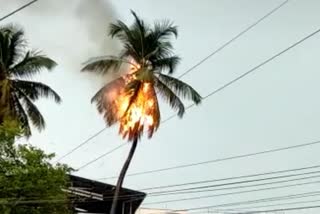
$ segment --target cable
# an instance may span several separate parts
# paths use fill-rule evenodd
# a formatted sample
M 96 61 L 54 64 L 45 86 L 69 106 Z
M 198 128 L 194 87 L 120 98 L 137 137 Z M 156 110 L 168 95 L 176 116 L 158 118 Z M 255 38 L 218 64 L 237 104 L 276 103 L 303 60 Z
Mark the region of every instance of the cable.
M 54 162 L 58 162 L 60 161 L 74 152 L 89 142 L 94 138 L 99 135 L 107 129 L 107 127 L 106 127 L 102 129 L 98 132 L 91 136 L 83 142 L 74 148 L 70 150 L 70 151 L 63 155 Z
M 221 51 L 228 46 L 233 42 L 246 33 L 265 19 L 267 18 L 281 8 L 290 1 L 288 0 L 286 0 L 278 6 L 266 14 L 248 27 L 236 35 L 230 40 L 225 43 L 213 52 L 211 53 L 199 62 L 183 73 L 178 77 L 179 79 L 186 75 L 199 66 L 210 58 L 216 54 Z
M 314 166 L 291 169 L 278 171 L 274 171 L 256 174 L 238 176 L 234 177 L 229 177 L 220 179 L 208 180 L 194 182 L 178 184 L 176 185 L 170 185 L 170 187 L 177 187 L 182 186 L 186 184 L 190 185 L 195 184 L 209 183 L 221 181 L 232 180 L 244 178 L 260 176 L 265 175 L 279 174 L 282 173 L 292 172 L 310 169 L 320 168 L 320 165 L 316 165 Z M 278 178 L 285 178 L 295 176 L 317 173 L 319 171 L 312 171 L 314 172 L 309 172 L 297 174 L 294 174 L 284 175 L 276 177 L 262 178 L 264 180 L 269 180 Z M 240 183 L 230 182 L 232 183 L 227 183 L 219 184 L 219 186 L 223 186 L 230 185 L 238 184 Z M 137 190 L 138 191 L 142 191 L 148 189 L 158 189 L 158 187 L 150 187 L 152 188 L 148 188 Z M 251 180 L 246 180 L 242 181 L 239 182 L 243 183 L 248 183 L 253 181 Z M 113 191 L 109 191 L 111 192 L 104 192 L 104 194 L 113 193 Z M 12 188 L 12 190 L 17 190 L 17 188 Z M 89 186 L 88 188 L 84 188 L 84 190 L 86 189 L 90 189 Z M 254 181 L 261 181 L 261 179 L 257 180 Z M 170 190 L 166 192 L 169 192 L 173 190 Z M 131 193 L 129 196 L 133 196 Z M 72 187 L 72 181 L 70 184 L 71 184 Z
M 218 189 L 210 189 L 209 188 L 225 186 L 247 183 L 259 182 L 262 181 L 280 179 L 284 178 L 293 177 L 304 175 L 308 175 L 313 174 L 320 173 L 320 171 L 313 171 L 315 172 L 302 173 L 298 174 L 294 174 L 282 176 L 278 176 L 265 178 L 249 180 L 234 182 L 223 184 L 210 185 L 190 188 L 180 189 L 168 191 L 156 192 L 152 192 L 148 194 L 150 196 L 155 195 L 159 196 L 170 195 L 180 194 L 193 193 L 207 192 L 224 190 L 235 189 L 251 187 L 261 186 L 274 184 L 283 183 L 294 181 L 303 180 L 312 178 L 316 178 L 320 177 L 320 175 L 305 177 L 292 179 L 277 181 L 270 182 L 258 184 L 253 184 L 244 186 L 226 187 Z M 198 190 L 196 191 L 189 191 L 188 193 L 188 190 Z M 201 189 L 208 189 L 210 190 L 199 190 Z
M 179 202 L 183 201 L 196 200 L 200 199 L 216 197 L 221 196 L 234 195 L 246 193 L 256 192 L 268 190 L 279 189 L 291 187 L 301 186 L 305 185 L 314 184 L 320 183 L 320 181 L 311 181 L 313 182 L 308 182 L 295 184 L 285 185 L 273 187 L 263 188 L 251 190 L 240 191 L 225 193 L 220 194 L 208 195 L 193 197 L 183 198 L 170 200 L 158 201 L 147 203 L 144 204 L 146 205 L 150 205 L 168 203 Z
M 302 198 L 318 196 L 320 195 L 320 194 L 319 190 L 318 192 L 310 192 L 298 194 L 293 194 L 275 197 L 261 198 L 262 199 L 244 201 L 236 202 L 221 204 L 213 205 L 202 207 L 200 208 L 203 209 L 207 209 L 223 207 L 229 207 L 253 204 L 265 203 L 277 201 L 293 200 Z M 252 209 L 262 207 L 273 206 L 275 205 L 266 205 L 262 206 L 258 206 L 254 207 L 229 208 L 221 210 L 219 211 L 227 211 L 247 209 Z M 296 203 L 300 203 L 298 202 L 293 202 Z M 190 213 L 194 213 L 196 212 L 192 212 Z
M 286 0 L 278 6 L 266 14 L 251 25 L 239 33 L 234 37 L 223 45 L 217 49 L 201 60 L 178 77 L 178 79 L 182 78 L 184 76 L 188 73 L 189 73 L 196 68 L 202 64 L 210 58 L 216 54 L 221 51 L 226 47 L 243 35 L 264 20 L 274 13 L 290 1 L 288 0 Z M 57 161 L 60 161 L 86 144 L 101 133 L 107 129 L 105 128 L 90 137 L 82 143 L 80 144 L 58 159 Z
M 30 2 L 17 9 L 12 12 L 1 18 L 0 17 L 0 22 L 9 17 L 22 10 L 26 8 L 34 3 L 38 1 L 39 0 L 34 0 Z
M 203 97 L 203 101 L 204 100 L 221 91 L 243 78 L 247 76 L 255 71 L 261 67 L 267 64 L 280 56 L 290 50 L 302 43 L 308 39 L 314 36 L 320 32 L 320 29 L 319 29 L 315 31 L 303 38 L 291 45 L 287 48 L 283 50 L 271 57 L 254 67 L 248 71 L 244 73 L 236 78 L 223 85 L 214 91 Z M 176 117 L 176 113 L 165 119 L 165 123 L 166 122 Z M 191 108 L 195 106 L 195 104 L 191 104 L 185 108 L 186 110 Z
M 310 184 L 319 183 L 320 183 L 320 181 L 314 181 L 312 182 L 308 182 L 296 184 L 289 185 L 285 185 L 274 187 L 267 188 L 257 189 L 246 191 L 236 192 L 232 192 L 221 194 L 205 196 L 196 197 L 185 199 L 178 199 L 174 201 L 177 201 L 194 200 L 202 198 L 208 198 L 221 196 L 238 194 L 243 193 L 255 192 L 260 191 L 276 189 L 283 188 L 292 187 Z M 56 199 L 43 199 L 39 200 L 20 200 L 21 203 L 43 203 L 54 202 L 52 203 L 59 202 L 66 202 L 66 200 Z M 132 201 L 139 200 L 141 200 L 141 194 L 129 194 L 127 195 L 121 195 L 120 198 L 123 199 L 125 198 L 138 197 Z M 312 192 L 300 194 L 297 195 L 305 195 L 307 194 L 320 195 L 320 191 L 315 191 L 317 192 Z M 104 201 L 111 201 L 113 198 L 113 196 L 109 196 L 107 197 L 103 197 Z M 145 203 L 148 204 L 158 204 L 163 202 L 153 202 L 151 203 Z M 2 199 L 8 199 L 12 200 L 14 198 L 0 198 L 0 203 Z M 308 178 L 302 178 L 299 180 L 306 179 L 312 178 L 310 177 Z M 169 201 L 173 203 L 173 200 Z M 91 202 L 97 202 L 95 201 L 97 200 L 93 201 Z M 149 196 L 152 197 L 154 196 Z
M 128 144 L 122 144 L 113 149 L 92 160 L 81 166 L 77 169 L 75 170 L 78 171 L 84 168 L 100 159 L 112 153 L 117 150 L 118 150 Z
M 234 189 L 251 187 L 260 185 L 267 185 L 280 183 L 289 182 L 300 180 L 304 180 L 319 177 L 320 175 L 316 175 L 318 176 L 300 177 L 302 178 L 293 179 L 289 179 L 285 180 L 266 183 L 256 184 L 248 186 L 239 186 L 229 187 L 221 189 L 212 189 L 206 191 L 214 191 L 230 189 Z M 270 177 L 257 180 L 254 180 L 254 183 L 255 182 L 259 181 L 268 180 L 281 179 L 290 177 L 303 175 L 310 174 L 319 173 L 320 171 L 315 171 L 311 172 L 296 174 L 285 175 L 276 177 Z M 138 193 L 140 194 L 133 194 L 121 195 L 120 198 L 127 198 L 138 197 L 134 200 L 140 200 L 141 198 L 140 196 L 143 194 L 143 199 L 145 195 L 144 193 Z M 108 199 L 112 200 L 113 196 L 111 196 L 113 192 L 114 191 L 110 191 L 108 192 L 104 192 L 104 195 L 108 194 L 109 192 L 110 196 L 106 196 L 102 198 L 106 201 Z M 238 183 L 233 182 L 231 183 L 224 183 L 213 186 L 216 187 L 231 185 L 240 184 Z M 163 196 L 158 194 L 160 193 L 153 192 L 155 193 L 150 193 L 150 197 L 161 196 Z M 246 180 L 244 181 L 239 181 L 242 183 L 251 183 L 253 180 Z M 46 201 L 51 201 L 49 200 L 57 201 L 53 198 L 49 199 L 46 199 L 40 198 Z M 8 199 L 12 200 L 15 198 L 0 198 L 0 200 L 3 199 L 10 200 Z M 314 194 L 319 193 L 320 195 L 320 191 L 318 192 L 312 192 L 307 194 Z M 32 202 L 37 201 L 39 200 L 27 200 L 25 201 Z M 280 188 L 287 187 L 289 186 L 279 186 L 275 188 Z M 308 183 L 303 183 L 297 185 L 299 185 L 309 184 L 309 181 Z M 32 199 L 38 198 L 35 196 L 33 197 L 26 197 L 29 198 L 34 198 Z M 239 192 L 233 192 L 231 193 L 227 193 L 230 194 L 234 194 Z M 260 189 L 256 189 L 253 191 L 260 191 Z M 93 196 L 88 193 L 88 197 Z M 170 194 L 170 191 L 166 192 Z M 74 192 L 77 193 L 76 189 Z M 293 186 L 294 186 L 298 184 L 294 184 Z M 306 194 L 308 193 L 304 193 L 304 195 Z
M 255 209 L 260 208 L 271 207 L 287 205 L 292 205 L 303 204 L 307 203 L 320 202 L 320 200 L 309 200 L 305 201 L 300 201 L 294 202 L 282 203 L 266 205 L 250 207 L 243 207 L 232 209 L 226 209 L 222 211 L 233 211 L 238 210 L 236 211 L 242 210 Z
M 245 175 L 230 177 L 219 179 L 213 179 L 201 181 L 192 182 L 186 183 L 182 183 L 170 185 L 160 186 L 144 188 L 139 190 L 140 191 L 151 190 L 155 189 L 159 189 L 175 187 L 192 185 L 197 184 L 209 183 L 221 181 L 232 180 L 237 179 L 254 177 L 266 175 L 284 173 L 288 172 L 299 171 L 309 169 L 319 168 L 320 166 L 320 165 L 315 165 L 315 166 L 299 168 L 292 169 L 286 170 L 274 171 L 262 173 L 255 174 Z
M 147 174 L 151 174 L 161 172 L 179 169 L 184 168 L 192 167 L 196 166 L 203 165 L 220 162 L 250 157 L 264 154 L 282 151 L 287 150 L 304 147 L 313 145 L 320 144 L 320 141 L 316 141 L 308 143 L 295 145 L 293 146 L 283 147 L 267 150 L 262 151 L 258 152 L 245 154 L 232 156 L 224 158 L 215 159 L 206 161 L 198 162 L 189 164 L 179 165 L 171 167 L 164 168 L 146 171 L 139 172 L 128 174 L 127 177 L 130 176 L 135 176 Z M 117 176 L 113 176 L 111 177 L 96 179 L 97 180 L 101 180 L 117 178 Z
M 209 207 L 211 208 L 224 207 L 235 206 L 252 204 L 263 203 L 276 201 L 291 200 L 302 198 L 318 196 L 320 195 L 319 191 L 318 193 L 309 193 L 297 194 L 282 196 L 278 197 L 264 198 L 256 200 L 252 200 L 246 201 L 237 202 L 222 204 L 211 206 Z M 245 209 L 249 209 L 258 208 L 257 205 L 256 207 L 252 207 L 248 208 L 249 207 L 237 208 L 234 209 L 238 210 Z M 230 210 L 229 208 L 228 211 Z M 295 203 L 297 203 L 296 201 Z
M 233 214 L 249 214 L 266 213 L 278 212 L 285 211 L 291 211 L 307 209 L 313 209 L 320 208 L 320 205 L 316 205 L 314 206 L 310 206 L 298 207 L 284 208 L 280 209 L 266 210 L 257 211 L 253 211 L 238 213 L 239 212 L 235 213 Z

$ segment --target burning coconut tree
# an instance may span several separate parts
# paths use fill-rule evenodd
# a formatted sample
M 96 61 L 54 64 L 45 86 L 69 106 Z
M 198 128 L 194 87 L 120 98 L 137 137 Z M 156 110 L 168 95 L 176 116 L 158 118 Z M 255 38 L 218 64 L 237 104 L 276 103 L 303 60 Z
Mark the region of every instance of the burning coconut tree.
M 119 56 L 110 56 L 92 60 L 88 62 L 82 70 L 99 72 L 101 74 L 105 74 L 112 70 L 119 72 L 125 66 L 125 72 L 97 92 L 91 100 L 97 104 L 98 111 L 103 114 L 108 127 L 119 122 L 119 134 L 132 143 L 130 152 L 122 169 L 118 180 L 112 205 L 111 214 L 115 214 L 120 190 L 123 184 L 124 178 L 135 151 L 138 141 L 144 132 L 148 132 L 148 137 L 151 138 L 153 134 L 158 128 L 160 124 L 160 111 L 158 101 L 159 94 L 177 113 L 180 118 L 185 114 L 185 108 L 183 103 L 180 98 L 190 99 L 196 104 L 201 103 L 201 96 L 189 85 L 171 76 L 174 72 L 180 60 L 179 57 L 173 54 L 173 47 L 170 40 L 173 36 L 177 37 L 177 27 L 168 21 L 155 22 L 152 27 L 146 24 L 132 11 L 135 20 L 131 27 L 118 20 L 117 22 L 110 25 L 109 35 L 113 38 L 119 39 L 123 45 L 123 49 Z

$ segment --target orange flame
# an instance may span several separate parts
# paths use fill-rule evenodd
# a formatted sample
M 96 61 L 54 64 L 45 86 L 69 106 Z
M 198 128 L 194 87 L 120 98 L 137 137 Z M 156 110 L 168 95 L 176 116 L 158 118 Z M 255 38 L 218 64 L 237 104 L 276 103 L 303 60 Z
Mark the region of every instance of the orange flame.
M 129 141 L 130 140 L 141 135 L 146 127 L 149 131 L 149 137 L 151 137 L 154 129 L 155 123 L 154 125 L 155 120 L 154 116 L 155 108 L 155 103 L 156 101 L 152 92 L 153 90 L 151 83 L 147 82 L 143 82 L 141 87 L 138 90 L 137 95 L 133 103 L 130 104 L 131 95 L 126 93 L 124 87 L 115 99 L 114 102 L 115 104 L 117 117 L 120 124 L 119 133 L 124 138 L 128 137 Z M 128 84 L 132 81 L 136 79 L 135 74 L 136 69 L 132 65 L 129 73 L 124 76 L 125 83 Z

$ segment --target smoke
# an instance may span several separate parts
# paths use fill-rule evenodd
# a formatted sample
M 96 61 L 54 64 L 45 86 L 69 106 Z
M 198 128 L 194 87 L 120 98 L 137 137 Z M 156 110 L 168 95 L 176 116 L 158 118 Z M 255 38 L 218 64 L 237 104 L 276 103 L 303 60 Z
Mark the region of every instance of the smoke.
M 92 57 L 107 55 L 116 55 L 119 51 L 119 44 L 116 40 L 112 40 L 108 35 L 108 27 L 110 23 L 116 20 L 116 14 L 110 2 L 105 0 L 40 0 L 7 19 L 6 22 L 12 22 L 17 23 L 25 29 L 27 37 L 31 46 L 41 49 L 48 55 L 57 61 L 59 65 L 64 70 L 72 71 L 90 81 L 99 81 L 94 75 L 90 75 L 79 72 L 83 65 L 83 63 Z M 9 12 L 21 6 L 26 3 L 19 0 L 0 0 L 0 4 L 5 7 L 5 11 Z

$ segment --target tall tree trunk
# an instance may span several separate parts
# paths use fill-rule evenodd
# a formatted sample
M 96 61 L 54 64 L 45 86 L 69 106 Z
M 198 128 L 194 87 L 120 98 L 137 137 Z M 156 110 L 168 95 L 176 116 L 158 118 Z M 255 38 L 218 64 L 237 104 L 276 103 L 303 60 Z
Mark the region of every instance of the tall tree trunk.
M 118 200 L 120 192 L 125 176 L 130 164 L 136 149 L 138 141 L 138 139 L 139 138 L 135 137 L 132 143 L 130 151 L 126 160 L 123 166 L 118 179 L 113 200 L 111 209 L 110 214 L 117 214 L 116 212 L 117 208 Z

